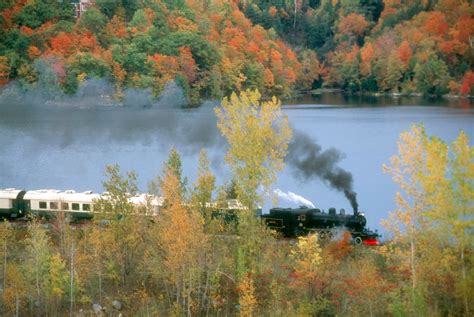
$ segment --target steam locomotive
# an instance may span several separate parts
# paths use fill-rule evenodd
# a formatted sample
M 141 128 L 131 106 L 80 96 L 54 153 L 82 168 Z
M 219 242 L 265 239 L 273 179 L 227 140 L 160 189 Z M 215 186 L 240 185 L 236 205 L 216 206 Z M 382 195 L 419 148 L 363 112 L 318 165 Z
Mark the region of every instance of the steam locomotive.
M 366 228 L 366 219 L 364 213 L 356 211 L 351 215 L 346 214 L 345 210 L 342 208 L 338 214 L 335 208 L 329 208 L 327 213 L 320 209 L 316 208 L 309 208 L 303 205 L 299 208 L 272 208 L 269 213 L 261 216 L 268 227 L 277 231 L 287 237 L 295 237 L 305 235 L 313 232 L 317 233 L 323 239 L 329 239 L 334 235 L 339 228 L 349 231 L 355 244 L 374 245 L 378 245 L 379 234 Z
M 343 228 L 351 233 L 354 244 L 377 245 L 379 236 L 376 232 L 366 229 L 366 219 L 363 213 L 354 210 L 354 215 L 347 215 L 342 208 L 338 214 L 335 208 L 330 208 L 327 213 L 319 209 L 302 206 L 298 208 L 271 208 L 269 214 L 262 214 L 260 209 L 258 213 L 268 227 L 280 232 L 285 237 L 296 237 L 313 232 L 317 232 L 321 238 L 328 238 L 332 236 L 337 228 Z M 72 190 L 63 191 L 55 190 L 44 190 L 28 191 L 9 188 L 0 191 L 0 218 L 16 219 L 23 218 L 28 214 L 49 218 L 53 218 L 55 213 L 63 211 L 71 221 L 92 219 L 95 211 L 94 204 L 99 199 L 107 199 L 108 193 L 97 194 L 90 191 L 79 193 Z M 157 197 L 145 194 L 131 196 L 128 199 L 130 203 L 137 208 L 146 206 L 149 211 L 153 215 L 157 214 L 162 206 L 164 201 L 162 197 Z M 236 199 L 228 200 L 228 205 L 225 214 L 227 221 L 238 221 L 238 211 L 245 208 Z

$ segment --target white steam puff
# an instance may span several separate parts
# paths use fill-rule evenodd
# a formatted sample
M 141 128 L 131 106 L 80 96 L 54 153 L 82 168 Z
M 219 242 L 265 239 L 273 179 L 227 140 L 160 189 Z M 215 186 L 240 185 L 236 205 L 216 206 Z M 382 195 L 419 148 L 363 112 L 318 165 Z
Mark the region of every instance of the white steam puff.
M 309 207 L 314 208 L 315 208 L 314 204 L 312 202 L 305 198 L 290 191 L 287 193 L 284 192 L 279 189 L 275 189 L 274 192 L 279 197 L 283 199 L 294 203 L 299 205 L 302 204 Z

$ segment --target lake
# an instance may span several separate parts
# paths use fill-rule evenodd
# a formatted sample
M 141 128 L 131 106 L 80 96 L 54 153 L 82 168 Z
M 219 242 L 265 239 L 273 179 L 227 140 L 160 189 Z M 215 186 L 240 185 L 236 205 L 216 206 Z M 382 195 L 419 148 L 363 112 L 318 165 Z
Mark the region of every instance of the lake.
M 209 152 L 213 170 L 217 176 L 219 184 L 229 178 L 229 172 L 223 161 L 226 145 L 215 126 L 214 104 L 207 103 L 198 109 L 183 110 L 170 98 L 150 106 L 107 107 L 64 105 L 26 105 L 15 103 L 0 104 L 0 188 L 11 187 L 29 189 L 51 188 L 64 190 L 68 189 L 101 191 L 104 178 L 104 167 L 108 164 L 119 164 L 123 171 L 135 170 L 139 177 L 139 189 L 146 192 L 148 182 L 161 172 L 161 167 L 173 145 L 182 153 L 184 174 L 188 177 L 188 183 L 193 183 L 196 175 L 198 153 L 201 148 L 206 148 Z M 474 143 L 474 108 L 471 100 L 427 100 L 419 98 L 383 98 L 351 97 L 335 94 L 325 94 L 315 97 L 307 97 L 286 101 L 283 107 L 293 129 L 307 134 L 325 150 L 333 147 L 344 155 L 338 166 L 353 174 L 353 188 L 357 193 L 359 210 L 365 212 L 370 227 L 382 230 L 380 220 L 387 217 L 389 211 L 395 208 L 394 197 L 397 190 L 389 175 L 383 174 L 382 165 L 389 163 L 389 158 L 397 152 L 397 142 L 400 132 L 408 130 L 413 123 L 422 123 L 429 135 L 436 135 L 448 142 L 453 142 L 460 130 L 465 131 Z M 274 187 L 286 192 L 290 191 L 303 196 L 325 210 L 330 207 L 352 209 L 342 193 L 330 188 L 327 184 L 319 180 L 304 180 L 294 174 L 290 168 L 285 168 Z M 278 206 L 297 207 L 292 203 L 280 199 Z M 264 210 L 271 207 L 270 199 L 266 200 Z

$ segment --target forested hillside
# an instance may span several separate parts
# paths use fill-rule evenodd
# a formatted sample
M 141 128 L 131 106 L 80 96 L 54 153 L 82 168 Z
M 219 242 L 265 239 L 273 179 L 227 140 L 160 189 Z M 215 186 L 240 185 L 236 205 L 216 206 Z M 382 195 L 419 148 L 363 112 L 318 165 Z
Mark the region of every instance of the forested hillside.
M 437 95 L 449 92 L 456 94 L 472 94 L 474 75 L 472 71 L 474 59 L 474 7 L 470 1 L 456 0 L 341 0 L 309 0 L 281 1 L 241 1 L 244 12 L 253 22 L 261 25 L 268 29 L 273 28 L 287 42 L 297 50 L 302 47 L 315 51 L 324 65 L 323 75 L 325 86 L 347 89 L 351 91 L 421 93 L 428 95 Z
M 55 73 L 47 80 L 53 85 L 59 85 L 65 93 L 74 93 L 81 82 L 92 77 L 105 77 L 114 82 L 117 96 L 121 95 L 124 87 L 143 88 L 152 88 L 155 95 L 159 95 L 167 81 L 174 80 L 185 89 L 192 102 L 202 97 L 219 98 L 235 90 L 246 88 L 257 88 L 266 94 L 289 95 L 295 88 L 309 86 L 318 73 L 306 73 L 294 52 L 272 31 L 267 31 L 260 25 L 253 26 L 234 2 L 225 1 L 108 1 L 98 0 L 79 19 L 75 19 L 72 6 L 67 1 L 59 2 L 55 0 L 20 1 L 3 2 L 0 16 L 2 25 L 0 51 L 1 78 L 3 84 L 14 79 L 26 85 L 35 83 L 38 79 L 38 68 L 47 63 Z M 308 52 L 308 58 L 304 59 L 308 67 L 318 70 L 318 63 L 314 55 Z
M 467 0 L 418 1 L 383 0 L 300 0 L 290 1 L 214 0 L 210 1 L 182 0 L 156 0 L 118 1 L 96 0 L 79 18 L 75 17 L 72 1 L 40 0 L 5 0 L 0 3 L 0 86 L 14 80 L 26 88 L 35 86 L 38 82 L 68 94 L 74 94 L 83 81 L 92 78 L 104 78 L 115 84 L 116 96 L 120 100 L 125 88 L 149 88 L 158 96 L 167 82 L 174 79 L 185 91 L 191 103 L 196 103 L 203 98 L 220 98 L 232 91 L 256 87 L 265 95 L 287 96 L 299 91 L 305 91 L 322 86 L 340 88 L 353 92 L 394 92 L 438 95 L 450 92 L 454 94 L 471 95 L 474 85 L 473 63 L 474 59 L 474 6 Z M 52 70 L 44 75 L 44 68 Z

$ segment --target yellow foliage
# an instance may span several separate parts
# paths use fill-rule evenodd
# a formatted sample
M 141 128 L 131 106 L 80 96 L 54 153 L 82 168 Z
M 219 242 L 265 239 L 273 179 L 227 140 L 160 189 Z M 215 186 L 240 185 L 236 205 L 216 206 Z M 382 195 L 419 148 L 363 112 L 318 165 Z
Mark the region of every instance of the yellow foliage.
M 312 234 L 306 237 L 299 237 L 295 248 L 291 250 L 291 256 L 295 261 L 295 265 L 297 272 L 306 275 L 310 276 L 316 272 L 318 267 L 322 261 L 321 253 L 322 251 L 319 245 L 318 238 L 318 234 Z
M 257 303 L 255 296 L 255 290 L 252 277 L 250 274 L 246 274 L 239 285 L 239 294 L 240 316 L 248 317 L 255 315 L 255 310 Z
M 261 185 L 267 193 L 270 186 L 276 179 L 276 173 L 283 169 L 288 144 L 292 134 L 287 118 L 281 111 L 280 107 L 281 103 L 274 96 L 271 100 L 262 102 L 260 93 L 256 90 L 245 90 L 238 95 L 234 93 L 228 98 L 224 98 L 220 107 L 215 109 L 218 120 L 218 127 L 229 143 L 230 147 L 226 155 L 226 161 L 230 166 L 236 178 L 239 198 L 246 206 L 252 208 L 260 199 L 257 194 L 257 190 Z

